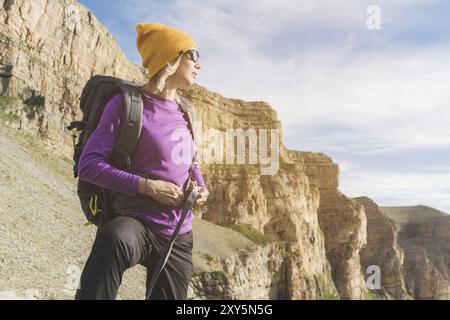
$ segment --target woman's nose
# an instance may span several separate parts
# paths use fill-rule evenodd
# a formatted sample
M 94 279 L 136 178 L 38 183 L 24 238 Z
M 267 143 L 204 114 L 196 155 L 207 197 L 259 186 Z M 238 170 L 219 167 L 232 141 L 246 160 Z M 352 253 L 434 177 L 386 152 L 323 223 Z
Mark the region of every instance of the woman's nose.
M 201 67 L 200 63 L 197 62 L 195 66 L 197 69 L 201 69 Z

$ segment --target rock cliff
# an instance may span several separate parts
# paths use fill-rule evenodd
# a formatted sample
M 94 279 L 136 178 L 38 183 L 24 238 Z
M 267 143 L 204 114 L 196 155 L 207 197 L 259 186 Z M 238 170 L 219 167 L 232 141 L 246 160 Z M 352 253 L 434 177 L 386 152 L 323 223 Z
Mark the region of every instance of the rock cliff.
M 405 251 L 405 262 L 404 266 L 405 278 L 405 282 L 409 292 L 417 299 L 439 299 L 446 300 L 450 299 L 450 217 L 444 216 L 442 217 L 434 217 L 423 221 L 415 222 L 411 222 L 404 226 L 399 236 L 399 243 Z
M 405 299 L 407 295 L 404 279 L 404 272 L 403 268 L 404 262 L 404 252 L 398 242 L 398 237 L 399 227 L 393 222 L 382 214 L 377 204 L 367 197 L 359 197 L 354 199 L 364 206 L 367 219 L 367 244 L 361 253 L 361 258 L 364 271 L 370 266 L 379 266 L 381 274 L 381 289 L 374 290 L 377 294 L 386 298 L 401 299 Z
M 104 74 L 123 77 L 133 81 L 143 82 L 145 78 L 144 70 L 130 63 L 112 36 L 104 26 L 100 24 L 91 12 L 75 1 L 67 0 L 60 1 L 48 0 L 33 1 L 27 0 L 5 0 L 0 11 L 0 65 L 11 73 L 12 77 L 2 77 L 0 87 L 0 93 L 21 98 L 21 105 L 14 108 L 3 110 L 18 120 L 14 124 L 19 128 L 38 135 L 56 152 L 70 153 L 71 137 L 63 132 L 68 122 L 80 116 L 77 104 L 84 83 L 94 74 Z
M 423 299 L 449 299 L 450 245 L 450 217 L 446 214 L 425 206 L 397 207 L 379 207 L 372 199 L 365 197 L 359 197 L 354 199 L 364 206 L 368 221 L 368 229 L 367 245 L 361 252 L 363 268 L 373 265 L 379 266 L 381 273 L 381 288 L 373 291 L 378 295 L 385 298 L 404 299 L 408 298 Z

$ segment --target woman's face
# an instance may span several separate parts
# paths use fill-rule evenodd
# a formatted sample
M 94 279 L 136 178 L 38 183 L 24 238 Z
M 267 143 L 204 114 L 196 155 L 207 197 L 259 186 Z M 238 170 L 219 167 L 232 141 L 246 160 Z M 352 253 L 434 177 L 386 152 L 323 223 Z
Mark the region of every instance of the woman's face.
M 196 59 L 195 58 L 195 53 L 191 56 L 190 52 L 185 52 L 182 57 L 178 68 L 176 72 L 171 77 L 173 82 L 180 86 L 191 86 L 193 83 L 198 73 L 201 66 L 198 61 L 194 62 L 192 58 Z

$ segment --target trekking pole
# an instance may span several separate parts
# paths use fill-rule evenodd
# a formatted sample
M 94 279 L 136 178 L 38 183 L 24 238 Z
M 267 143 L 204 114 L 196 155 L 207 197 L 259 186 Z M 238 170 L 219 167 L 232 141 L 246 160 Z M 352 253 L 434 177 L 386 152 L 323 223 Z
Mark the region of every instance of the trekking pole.
M 193 188 L 192 189 L 183 206 L 182 213 L 181 217 L 176 227 L 176 228 L 169 241 L 163 248 L 162 253 L 153 273 L 151 278 L 149 287 L 146 296 L 146 300 L 149 300 L 153 289 L 158 278 L 160 273 L 164 267 L 169 257 L 175 240 L 183 223 L 186 216 L 189 211 L 193 206 L 199 192 Z

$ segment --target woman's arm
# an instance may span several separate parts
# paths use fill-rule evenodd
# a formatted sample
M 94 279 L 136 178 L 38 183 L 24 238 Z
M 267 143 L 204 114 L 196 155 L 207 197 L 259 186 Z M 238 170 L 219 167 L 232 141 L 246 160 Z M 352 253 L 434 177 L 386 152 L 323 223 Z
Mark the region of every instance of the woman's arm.
M 206 187 L 203 177 L 199 168 L 197 164 L 197 162 L 192 169 L 192 178 L 196 181 L 197 185 L 197 186 Z
M 197 198 L 195 204 L 194 202 L 194 207 L 200 206 L 204 204 L 205 204 L 206 201 L 208 197 L 209 193 L 206 186 L 202 175 L 197 163 L 193 166 L 192 173 L 192 177 L 195 181 L 199 189 L 198 188 L 199 195 Z
M 140 182 L 140 176 L 126 172 L 110 165 L 108 161 L 116 142 L 119 133 L 121 113 L 124 100 L 123 94 L 117 94 L 106 105 L 96 129 L 92 133 L 87 142 L 84 148 L 79 161 L 78 174 L 79 178 L 105 188 L 126 194 L 131 196 L 135 196 Z
M 134 196 L 138 193 L 149 195 L 161 203 L 171 205 L 180 205 L 184 199 L 184 195 L 180 187 L 172 183 L 160 180 L 152 180 L 143 178 L 138 175 L 132 174 L 119 169 L 109 164 L 108 161 L 115 145 L 120 129 L 120 123 L 122 108 L 124 100 L 123 94 L 117 94 L 107 104 L 96 128 L 91 135 L 88 140 L 80 158 L 78 173 L 80 179 L 87 181 L 102 187 L 132 196 Z

